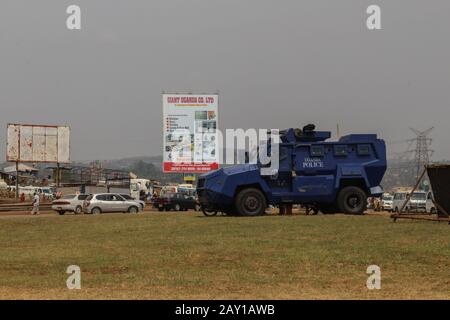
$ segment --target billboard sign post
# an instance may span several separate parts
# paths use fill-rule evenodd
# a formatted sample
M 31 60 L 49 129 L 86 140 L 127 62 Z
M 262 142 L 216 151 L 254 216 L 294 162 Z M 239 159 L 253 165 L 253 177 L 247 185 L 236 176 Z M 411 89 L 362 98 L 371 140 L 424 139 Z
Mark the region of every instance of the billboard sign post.
M 60 163 L 70 163 L 70 128 L 66 126 L 33 125 L 31 124 L 7 124 L 7 146 L 6 161 L 16 163 L 16 198 L 18 198 L 19 188 L 18 183 L 19 179 L 18 164 L 21 162 L 46 163 L 56 163 L 58 167 Z M 59 172 L 57 172 L 57 181 L 59 186 Z
M 202 173 L 219 168 L 219 147 L 217 139 L 218 121 L 218 94 L 168 94 L 164 93 L 163 96 L 163 148 L 163 172 L 168 173 L 172 172 L 181 173 Z

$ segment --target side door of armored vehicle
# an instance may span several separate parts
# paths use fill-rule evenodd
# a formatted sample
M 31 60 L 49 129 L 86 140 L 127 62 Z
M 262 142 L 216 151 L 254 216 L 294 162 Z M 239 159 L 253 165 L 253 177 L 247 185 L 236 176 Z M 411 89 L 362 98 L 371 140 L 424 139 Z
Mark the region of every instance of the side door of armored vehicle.
M 279 146 L 279 155 L 278 168 L 276 172 L 273 176 L 263 176 L 263 178 L 270 189 L 275 202 L 283 202 L 283 200 L 290 199 L 292 194 L 292 181 L 293 159 L 292 145 L 288 143 L 281 143 Z M 271 164 L 266 165 L 268 168 Z
M 335 164 L 332 160 L 332 149 L 329 145 L 321 143 L 317 144 L 313 143 L 311 144 L 301 144 L 296 146 L 294 150 L 293 163 L 293 176 L 292 189 L 298 201 L 303 202 L 317 202 L 315 201 L 325 202 L 329 201 L 333 193 L 335 177 Z

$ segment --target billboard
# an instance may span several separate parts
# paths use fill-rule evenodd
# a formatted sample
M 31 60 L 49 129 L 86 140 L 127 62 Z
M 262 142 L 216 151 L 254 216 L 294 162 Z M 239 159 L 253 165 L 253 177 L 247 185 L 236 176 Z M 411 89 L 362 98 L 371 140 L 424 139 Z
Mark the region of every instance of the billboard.
M 17 124 L 8 124 L 7 129 L 7 147 L 6 160 L 10 162 L 36 162 L 59 163 L 70 163 L 70 128 L 67 126 L 53 126 L 39 125 Z
M 218 116 L 218 94 L 163 94 L 163 163 L 163 172 L 196 173 L 205 172 L 219 168 L 219 146 L 217 142 Z

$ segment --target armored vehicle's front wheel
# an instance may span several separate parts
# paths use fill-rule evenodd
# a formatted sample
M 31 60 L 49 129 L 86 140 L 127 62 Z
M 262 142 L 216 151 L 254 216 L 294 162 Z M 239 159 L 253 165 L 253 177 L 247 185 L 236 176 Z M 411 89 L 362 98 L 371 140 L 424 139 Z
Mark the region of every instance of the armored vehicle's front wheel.
M 214 210 L 202 207 L 202 211 L 204 215 L 209 217 L 210 216 L 216 216 L 218 212 Z
M 259 189 L 253 188 L 249 188 L 243 190 L 239 192 L 235 199 L 235 206 L 237 211 L 239 215 L 244 216 L 255 216 L 264 214 L 267 206 L 266 200 L 264 195 Z
M 358 187 L 349 186 L 344 188 L 339 192 L 337 202 L 338 200 L 338 206 L 341 212 L 351 214 L 362 214 L 365 210 L 367 206 L 367 195 L 363 190 Z

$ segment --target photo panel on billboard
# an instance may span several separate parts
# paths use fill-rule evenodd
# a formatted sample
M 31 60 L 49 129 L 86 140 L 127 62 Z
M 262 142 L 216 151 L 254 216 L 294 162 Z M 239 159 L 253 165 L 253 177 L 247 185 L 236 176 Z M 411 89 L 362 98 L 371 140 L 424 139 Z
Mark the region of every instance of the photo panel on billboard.
M 199 173 L 217 169 L 219 165 L 218 154 L 217 132 L 218 124 L 218 94 L 163 94 L 163 113 L 164 121 L 163 125 L 164 131 L 163 136 L 163 172 Z

